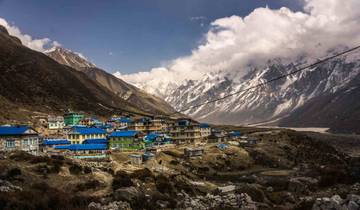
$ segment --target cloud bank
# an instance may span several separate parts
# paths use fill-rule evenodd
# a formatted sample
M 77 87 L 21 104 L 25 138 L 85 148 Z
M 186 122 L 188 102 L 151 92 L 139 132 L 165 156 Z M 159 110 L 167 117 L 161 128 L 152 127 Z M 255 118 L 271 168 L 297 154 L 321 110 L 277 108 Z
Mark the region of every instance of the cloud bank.
M 277 10 L 266 8 L 258 8 L 245 17 L 236 16 L 226 17 L 212 21 L 210 30 L 204 36 L 204 42 L 192 51 L 191 55 L 171 60 L 168 66 L 151 69 L 150 71 L 124 75 L 116 73 L 118 77 L 150 92 L 162 95 L 167 84 L 178 85 L 187 79 L 200 79 L 206 72 L 229 72 L 242 75 L 248 65 L 259 65 L 270 59 L 279 58 L 291 60 L 303 55 L 315 58 L 325 56 L 327 51 L 339 47 L 350 47 L 360 43 L 360 0 L 304 0 L 304 11 L 296 12 L 284 7 Z
M 60 46 L 60 44 L 58 42 L 54 41 L 52 41 L 48 38 L 34 39 L 29 35 L 22 33 L 20 29 L 17 27 L 8 23 L 6 20 L 0 17 L 0 25 L 4 26 L 8 31 L 10 35 L 18 37 L 21 40 L 22 44 L 34 50 L 38 51 L 43 52 L 48 48 L 54 46 Z

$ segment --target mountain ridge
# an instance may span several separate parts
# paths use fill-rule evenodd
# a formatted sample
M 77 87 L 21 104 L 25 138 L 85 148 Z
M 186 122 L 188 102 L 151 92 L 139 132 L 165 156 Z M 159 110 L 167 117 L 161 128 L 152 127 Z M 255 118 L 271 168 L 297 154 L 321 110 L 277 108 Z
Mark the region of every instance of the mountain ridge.
M 119 97 L 93 80 L 87 77 L 85 73 L 59 63 L 42 53 L 29 49 L 5 32 L 3 28 L 0 32 L 0 70 L 1 74 L 0 81 L 0 102 L 3 106 L 0 115 L 0 121 L 17 120 L 29 120 L 31 116 L 39 114 L 48 114 L 55 113 L 59 114 L 70 108 L 76 111 L 83 111 L 89 114 L 101 116 L 108 116 L 115 113 L 124 112 L 130 113 L 149 114 L 149 113 L 135 106 L 123 99 Z
M 52 50 L 44 53 L 53 59 L 61 64 L 66 65 L 72 67 L 77 70 L 84 73 L 89 78 L 106 88 L 110 91 L 124 100 L 148 112 L 159 114 L 173 113 L 174 109 L 167 103 L 163 100 L 159 98 L 149 94 L 142 90 L 134 86 L 127 83 L 102 69 L 99 68 L 94 64 L 90 62 L 83 57 L 78 54 L 66 49 L 60 47 L 56 47 L 56 48 Z

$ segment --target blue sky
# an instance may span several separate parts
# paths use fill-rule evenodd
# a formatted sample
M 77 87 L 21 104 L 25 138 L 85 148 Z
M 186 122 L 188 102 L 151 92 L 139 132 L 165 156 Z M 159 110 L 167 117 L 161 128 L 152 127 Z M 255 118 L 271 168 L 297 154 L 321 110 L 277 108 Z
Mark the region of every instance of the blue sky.
M 46 37 L 59 42 L 66 48 L 82 53 L 100 67 L 110 72 L 119 70 L 123 73 L 132 73 L 160 66 L 162 63 L 184 55 L 189 55 L 194 48 L 201 42 L 203 35 L 209 30 L 209 23 L 219 18 L 234 15 L 245 16 L 256 8 L 268 6 L 275 9 L 284 6 L 297 11 L 301 8 L 299 0 L 108 0 L 104 1 L 98 0 L 63 0 L 59 1 L 43 0 L 0 0 L 0 16 L 21 29 L 23 33 L 29 34 L 35 38 L 41 38 Z

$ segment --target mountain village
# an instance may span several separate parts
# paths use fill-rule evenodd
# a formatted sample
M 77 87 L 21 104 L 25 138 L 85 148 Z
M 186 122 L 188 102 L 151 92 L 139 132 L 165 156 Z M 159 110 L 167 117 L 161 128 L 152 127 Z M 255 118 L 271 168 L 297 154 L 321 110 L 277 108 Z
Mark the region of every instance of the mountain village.
M 163 1 L 43 1 L 0 1 L 0 210 L 80 210 L 156 210 L 160 209 L 191 210 L 239 209 L 248 210 L 360 210 L 360 200 L 360 0 L 321 0 L 289 1 Z
M 18 150 L 25 151 L 34 155 L 63 156 L 70 158 L 86 160 L 101 160 L 108 161 L 112 152 L 123 152 L 128 154 L 129 159 L 134 159 L 139 163 L 155 156 L 158 151 L 162 151 L 169 148 L 180 147 L 190 156 L 201 156 L 203 150 L 203 146 L 209 143 L 215 143 L 220 147 L 224 147 L 230 144 L 238 146 L 243 145 L 254 145 L 258 141 L 254 138 L 250 138 L 241 135 L 239 131 L 228 132 L 213 128 L 209 124 L 201 123 L 189 118 L 172 118 L 163 116 L 143 117 L 134 117 L 127 115 L 120 116 L 115 115 L 104 122 L 94 117 L 88 117 L 80 113 L 69 111 L 62 116 L 50 116 L 46 119 L 39 119 L 40 128 L 41 132 L 29 125 L 0 125 L 1 151 L 8 151 Z

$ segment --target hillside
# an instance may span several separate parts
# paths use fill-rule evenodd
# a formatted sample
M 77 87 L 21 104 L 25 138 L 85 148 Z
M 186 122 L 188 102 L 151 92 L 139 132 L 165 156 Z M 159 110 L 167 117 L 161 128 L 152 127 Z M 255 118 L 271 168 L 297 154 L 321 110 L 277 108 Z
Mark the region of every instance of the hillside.
M 284 130 L 251 132 L 247 135 L 257 137 L 260 141 L 256 146 L 248 147 L 229 146 L 223 149 L 211 143 L 204 146 L 204 153 L 201 158 L 187 158 L 182 147 L 165 148 L 144 164 L 135 167 L 130 164 L 129 152 L 111 152 L 112 161 L 92 162 L 73 160 L 59 156 L 50 157 L 42 156 L 33 156 L 23 152 L 16 151 L 0 153 L 0 209 L 8 210 L 27 209 L 31 210 L 46 209 L 64 209 L 68 210 L 87 209 L 93 210 L 116 209 L 150 209 L 257 209 L 261 210 L 282 209 L 357 209 L 349 208 L 354 201 L 360 204 L 359 171 L 359 158 L 340 151 L 332 145 L 343 145 L 344 140 L 343 136 L 293 132 Z M 359 151 L 359 137 L 345 138 L 348 146 L 355 143 L 352 147 Z M 318 205 L 323 205 L 323 208 L 311 208 Z M 332 197 L 336 194 L 342 197 Z M 342 206 L 335 204 L 341 202 Z
M 23 46 L 19 40 L 8 35 L 6 29 L 0 30 L 0 70 L 1 74 L 0 81 L 0 103 L 5 106 L 2 106 L 0 120 L 19 119 L 23 119 L 23 117 L 35 112 L 54 113 L 59 113 L 69 108 L 95 115 L 105 116 L 110 114 L 117 110 L 142 112 L 142 110 L 134 106 L 89 78 L 83 73 L 58 63 L 44 54 L 35 51 Z
M 301 107 L 290 114 L 279 122 L 280 126 L 313 127 L 311 126 L 328 127 L 332 132 L 347 133 L 360 133 L 360 75 L 357 75 L 348 85 L 337 92 L 319 96 L 307 102 Z
M 88 77 L 100 84 L 116 95 L 137 107 L 148 112 L 155 113 L 170 113 L 174 112 L 173 108 L 169 104 L 163 100 L 159 98 L 149 94 L 142 90 L 133 86 L 97 67 L 93 64 L 80 55 L 69 50 L 57 47 L 45 53 L 56 61 L 60 63 L 71 67 L 85 73 Z

